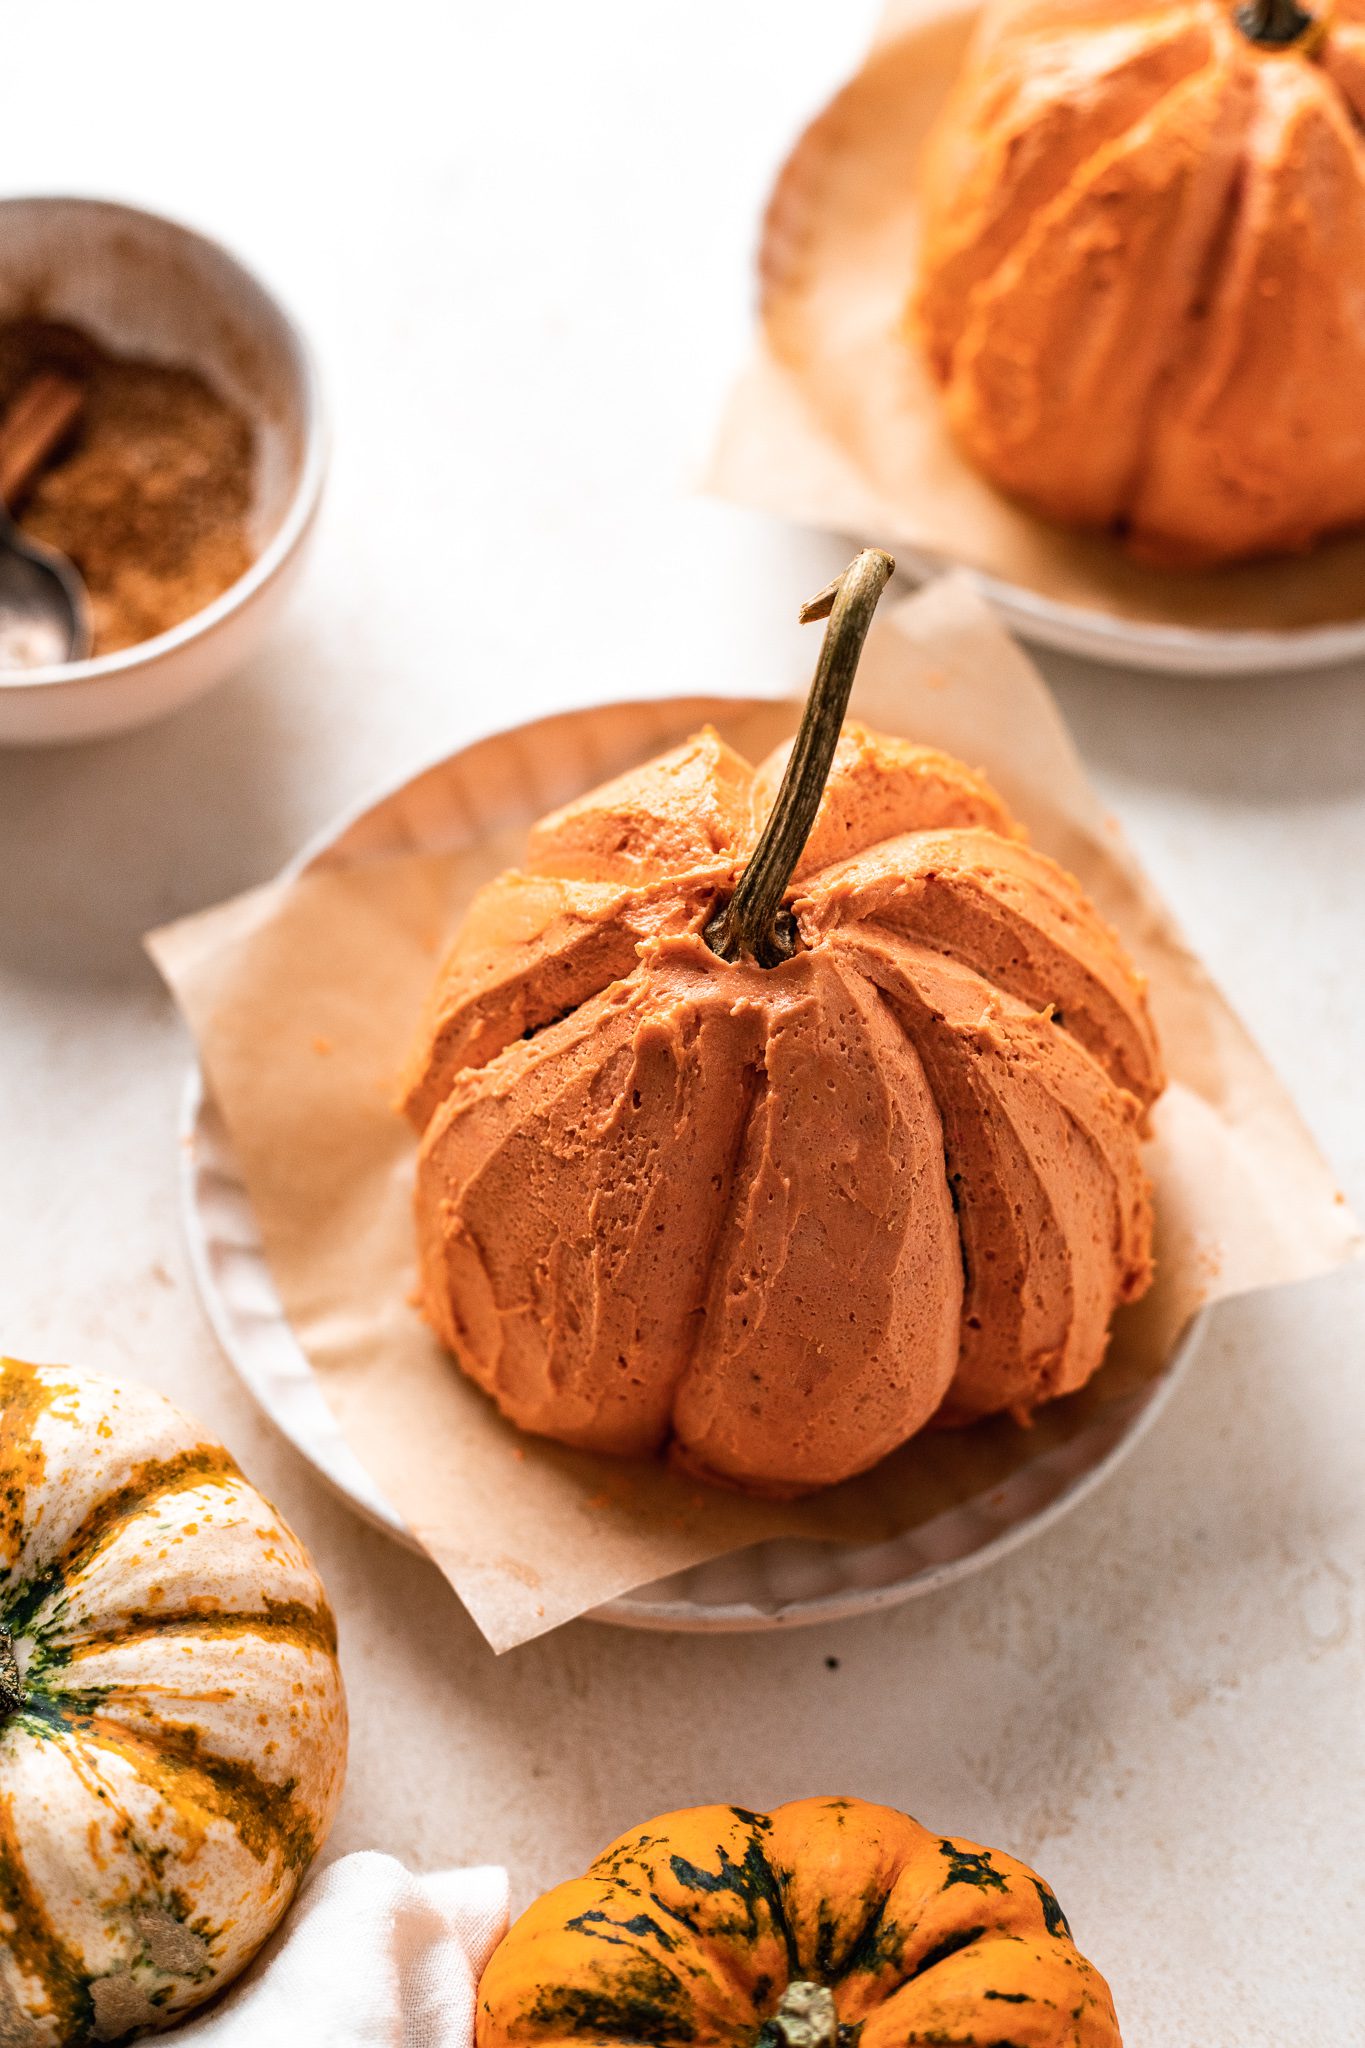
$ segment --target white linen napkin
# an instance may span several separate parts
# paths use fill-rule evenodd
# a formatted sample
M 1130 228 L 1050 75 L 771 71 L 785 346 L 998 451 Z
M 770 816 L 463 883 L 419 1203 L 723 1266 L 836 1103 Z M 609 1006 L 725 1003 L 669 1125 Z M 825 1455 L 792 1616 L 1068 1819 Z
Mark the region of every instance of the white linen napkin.
M 503 1869 L 487 1867 L 414 1876 L 391 1856 L 367 1851 L 344 1857 L 310 1881 L 290 1915 L 243 1977 L 210 2010 L 154 2040 L 187 2048 L 472 2048 L 476 1983 L 507 1922 L 507 1877 Z

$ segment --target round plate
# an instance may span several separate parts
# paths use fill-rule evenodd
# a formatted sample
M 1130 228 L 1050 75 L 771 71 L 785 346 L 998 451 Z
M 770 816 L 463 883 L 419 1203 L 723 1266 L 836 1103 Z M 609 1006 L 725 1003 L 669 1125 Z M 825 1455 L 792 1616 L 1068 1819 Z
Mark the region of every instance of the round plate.
M 1080 1500 L 1135 1447 L 1160 1412 L 1195 1353 L 1203 1317 L 1189 1327 L 1160 1377 L 1126 1399 L 1108 1405 L 1096 1423 L 1018 1469 L 1008 1481 L 887 1543 L 863 1546 L 792 1540 L 773 1541 L 699 1565 L 615 1599 L 590 1617 L 622 1626 L 679 1632 L 740 1632 L 827 1622 L 889 1606 L 944 1587 L 1037 1536 Z M 249 1389 L 289 1441 L 364 1517 L 415 1550 L 419 1546 L 346 1442 L 284 1314 L 268 1270 L 248 1197 L 220 1120 L 195 1071 L 190 1077 L 183 1109 L 181 1194 L 193 1267 L 211 1323 L 228 1357 Z
M 770 1541 L 670 1576 L 606 1603 L 591 1618 L 635 1628 L 710 1633 L 759 1630 L 829 1621 L 896 1604 L 961 1578 L 1040 1533 L 1109 1473 L 1150 1428 L 1196 1350 L 1203 1318 L 1188 1328 L 1160 1375 L 1101 1403 L 1060 1442 L 1042 1444 L 1005 1479 L 886 1543 L 858 1545 L 791 1539 Z M 193 1269 L 213 1328 L 239 1376 L 294 1447 L 366 1518 L 415 1550 L 420 1548 L 346 1441 L 283 1311 L 267 1265 L 251 1205 L 220 1118 L 195 1068 L 186 1087 L 181 1132 L 181 1196 Z M 696 725 L 774 709 L 763 699 L 632 700 L 612 707 L 616 752 L 606 758 L 582 708 L 565 710 L 518 730 L 524 787 L 515 803 L 495 801 L 490 792 L 490 759 L 507 745 L 507 734 L 476 742 L 361 803 L 305 846 L 286 871 L 286 878 L 362 859 L 450 849 L 470 827 L 525 830 L 532 820 L 626 762 L 646 758 Z
M 1199 572 L 1145 570 L 1111 539 L 1051 524 L 996 490 L 965 456 L 948 429 L 941 395 L 919 351 L 905 346 L 906 295 L 917 266 L 921 162 L 982 14 L 981 0 L 886 0 L 882 21 L 863 64 L 794 142 L 767 202 L 758 258 L 759 333 L 754 359 L 732 395 L 711 461 L 708 488 L 776 517 L 888 545 L 907 574 L 921 581 L 955 568 L 965 574 L 1012 630 L 1037 643 L 1113 664 L 1195 676 L 1279 673 L 1340 663 L 1365 652 L 1365 529 L 1327 539 L 1304 553 Z
M 1301 672 L 1339 664 L 1365 656 L 1365 619 L 1278 631 L 1203 629 L 1130 620 L 1062 602 L 967 565 L 934 558 L 901 545 L 897 564 L 911 580 L 922 583 L 953 570 L 968 577 L 1007 627 L 1029 643 L 1115 665 L 1157 673 L 1215 676 Z

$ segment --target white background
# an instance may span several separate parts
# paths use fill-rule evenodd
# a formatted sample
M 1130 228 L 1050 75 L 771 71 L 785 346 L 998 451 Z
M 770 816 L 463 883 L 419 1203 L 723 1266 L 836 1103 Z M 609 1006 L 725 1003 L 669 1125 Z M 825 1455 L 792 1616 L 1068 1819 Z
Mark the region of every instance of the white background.
M 145 734 L 45 755 L 0 754 L 0 1336 L 8 1349 L 147 1377 L 214 1425 L 314 1547 L 339 1610 L 355 1726 L 349 1788 L 330 1853 L 375 1844 L 420 1865 L 505 1860 L 519 1901 L 576 1869 L 617 1830 L 673 1804 L 853 1790 L 1036 1860 L 1114 1988 L 1129 2048 L 1338 2048 L 1365 2041 L 1364 1275 L 1247 1303 L 1221 1315 L 1191 1379 L 1124 1472 L 1057 1530 L 969 1585 L 884 1617 L 779 1639 L 663 1640 L 581 1624 L 496 1662 L 435 1573 L 357 1523 L 256 1414 L 212 1342 L 190 1285 L 176 1208 L 176 1117 L 187 1046 L 138 942 L 143 929 L 268 877 L 317 826 L 370 787 L 483 730 L 595 694 L 792 688 L 812 658 L 793 613 L 847 551 L 697 498 L 691 484 L 749 328 L 754 222 L 767 181 L 795 129 L 855 60 L 874 10 L 842 0 L 336 5 L 7 5 L 0 190 L 80 190 L 151 203 L 220 234 L 283 289 L 316 340 L 331 400 L 336 454 L 316 558 L 271 651 L 213 698 Z M 1091 768 L 1210 962 L 1288 1078 L 1355 1203 L 1365 1207 L 1365 673 L 1248 682 L 1156 680 L 1044 659 Z

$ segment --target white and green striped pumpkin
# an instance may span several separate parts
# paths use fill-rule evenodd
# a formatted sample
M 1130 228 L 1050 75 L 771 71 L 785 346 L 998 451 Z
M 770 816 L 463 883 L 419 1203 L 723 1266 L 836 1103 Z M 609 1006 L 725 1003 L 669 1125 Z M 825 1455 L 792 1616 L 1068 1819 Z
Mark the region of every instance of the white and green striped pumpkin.
M 155 1391 L 81 1372 L 1 1360 L 0 1365 L 0 2048 L 53 2048 L 166 2026 L 213 1994 L 245 1965 L 284 1914 L 334 1814 L 344 1775 L 347 1727 L 332 1613 L 308 1553 L 222 1450 Z

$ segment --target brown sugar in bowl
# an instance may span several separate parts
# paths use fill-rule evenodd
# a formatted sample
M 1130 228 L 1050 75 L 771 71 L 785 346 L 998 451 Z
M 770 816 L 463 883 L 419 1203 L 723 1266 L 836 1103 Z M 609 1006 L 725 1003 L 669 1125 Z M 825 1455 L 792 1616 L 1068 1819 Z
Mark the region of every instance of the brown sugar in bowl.
M 249 564 L 219 595 L 166 630 L 82 662 L 15 672 L 0 677 L 0 744 L 40 745 L 113 733 L 162 716 L 208 690 L 247 660 L 272 626 L 293 586 L 313 526 L 325 472 L 326 443 L 316 371 L 304 336 L 276 298 L 218 243 L 169 219 L 127 206 L 90 199 L 35 197 L 0 201 L 0 322 L 31 318 L 68 324 L 114 355 L 166 363 L 191 373 L 249 422 L 252 440 L 251 503 L 246 522 Z

